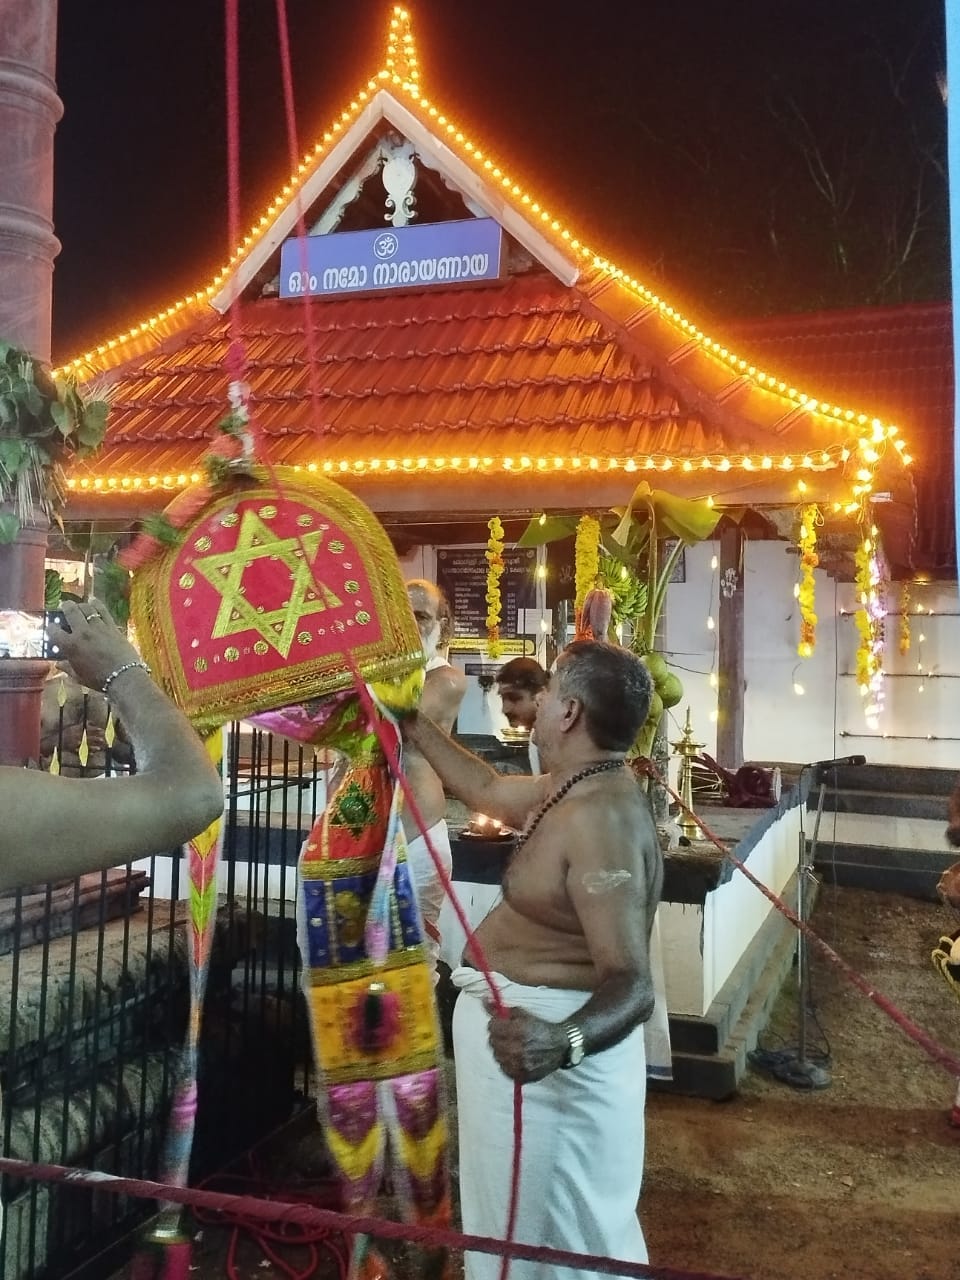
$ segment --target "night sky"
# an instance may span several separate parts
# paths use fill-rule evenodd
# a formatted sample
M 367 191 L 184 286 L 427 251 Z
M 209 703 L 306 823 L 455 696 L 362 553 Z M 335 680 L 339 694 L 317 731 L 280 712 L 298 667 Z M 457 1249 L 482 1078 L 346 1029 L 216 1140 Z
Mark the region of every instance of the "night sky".
M 937 77 L 944 71 L 942 0 L 596 0 L 412 0 L 424 92 L 585 238 L 699 318 L 948 297 L 945 112 Z M 222 4 L 219 0 L 61 0 L 58 78 L 66 113 L 57 133 L 55 220 L 63 245 L 54 281 L 54 356 L 65 359 L 205 283 L 227 254 Z M 380 66 L 391 5 L 385 0 L 288 0 L 302 152 Z M 241 2 L 244 226 L 254 221 L 288 172 L 274 6 L 271 0 Z

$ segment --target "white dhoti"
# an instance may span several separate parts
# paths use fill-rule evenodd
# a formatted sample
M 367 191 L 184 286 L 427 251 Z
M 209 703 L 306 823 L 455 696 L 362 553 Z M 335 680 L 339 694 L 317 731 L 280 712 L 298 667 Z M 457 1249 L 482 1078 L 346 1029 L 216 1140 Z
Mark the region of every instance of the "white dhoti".
M 424 929 L 424 942 L 427 961 L 430 968 L 434 985 L 437 981 L 437 961 L 440 955 L 440 913 L 445 897 L 444 889 L 424 836 L 420 835 L 407 842 L 407 860 L 417 897 L 421 919 Z M 449 875 L 452 864 L 451 847 L 446 821 L 441 819 L 428 829 L 427 834 L 434 849 L 440 857 Z
M 643 1032 L 639 1027 L 617 1045 L 584 1059 L 575 1069 L 555 1071 L 544 1080 L 523 1086 L 521 1176 L 515 1240 L 646 1264 L 648 1256 L 637 1214 L 644 1162 L 644 1112 L 646 1085 Z M 479 971 L 458 967 L 452 979 L 461 992 L 455 1008 L 453 1031 L 457 1081 L 461 1213 L 464 1232 L 502 1238 L 506 1231 L 513 1151 L 513 1083 L 496 1064 L 488 1043 L 488 986 Z M 591 993 L 519 985 L 495 973 L 495 980 L 506 1004 L 555 1022 L 569 1016 L 584 1004 Z M 511 1280 L 555 1280 L 562 1269 L 564 1280 L 599 1280 L 601 1273 L 516 1260 L 510 1264 Z M 493 1255 L 465 1253 L 466 1280 L 498 1280 L 501 1260 Z

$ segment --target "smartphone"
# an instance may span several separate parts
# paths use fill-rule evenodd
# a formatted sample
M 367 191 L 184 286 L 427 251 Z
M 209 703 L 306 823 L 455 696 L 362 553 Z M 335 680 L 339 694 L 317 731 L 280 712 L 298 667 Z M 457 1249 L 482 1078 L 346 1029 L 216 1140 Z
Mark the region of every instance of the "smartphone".
M 60 609 L 45 611 L 44 624 L 43 657 L 52 660 L 57 660 L 60 656 L 60 650 L 50 637 L 50 624 L 58 626 L 69 633 L 71 629 L 66 619 L 65 613 Z

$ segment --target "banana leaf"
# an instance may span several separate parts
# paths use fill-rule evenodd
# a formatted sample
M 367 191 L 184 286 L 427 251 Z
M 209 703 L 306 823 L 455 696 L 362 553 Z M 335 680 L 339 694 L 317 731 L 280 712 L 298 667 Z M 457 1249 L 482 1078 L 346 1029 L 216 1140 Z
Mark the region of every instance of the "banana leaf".
M 542 516 L 532 519 L 516 545 L 522 548 L 532 548 L 569 537 L 575 534 L 579 516 Z
M 653 490 L 645 480 L 637 485 L 628 505 L 622 512 L 619 524 L 612 534 L 613 540 L 622 546 L 626 546 L 633 524 L 653 523 L 658 538 L 677 538 L 687 546 L 693 546 L 711 535 L 714 531 L 722 512 L 705 501 L 681 498 L 661 490 Z

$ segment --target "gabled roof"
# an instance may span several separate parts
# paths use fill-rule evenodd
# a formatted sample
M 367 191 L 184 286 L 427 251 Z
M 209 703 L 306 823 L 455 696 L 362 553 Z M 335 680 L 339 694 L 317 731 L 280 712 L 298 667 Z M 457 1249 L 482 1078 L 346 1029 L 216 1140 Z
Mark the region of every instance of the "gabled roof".
M 393 11 L 385 65 L 341 114 L 208 286 L 63 367 L 84 382 L 104 373 L 115 385 L 107 447 L 87 471 L 75 470 L 70 487 L 92 495 L 162 493 L 188 483 L 226 406 L 226 325 L 221 315 L 232 296 L 264 278 L 298 216 L 343 178 L 346 167 L 384 121 L 401 131 L 471 206 L 496 218 L 535 267 L 491 285 L 365 297 L 314 299 L 311 309 L 320 355 L 321 402 L 311 403 L 302 306 L 273 298 L 243 304 L 242 315 L 255 413 L 277 459 L 342 475 L 380 511 L 417 502 L 456 511 L 466 498 L 476 507 L 517 504 L 513 477 L 543 473 L 536 497 L 542 505 L 599 505 L 624 499 L 633 483 L 620 472 L 670 471 L 672 488 L 728 502 L 787 503 L 816 498 L 854 515 L 883 469 L 883 487 L 907 494 L 909 453 L 896 427 L 832 397 L 814 396 L 708 336 L 657 294 L 584 244 L 423 95 L 407 10 Z M 453 485 L 460 473 L 472 475 L 469 494 Z M 588 497 L 581 476 L 592 473 Z
M 951 303 L 935 302 L 782 316 L 728 325 L 729 338 L 753 356 L 823 390 L 829 397 L 871 404 L 882 417 L 910 424 L 910 441 L 918 456 L 912 469 L 917 495 L 917 520 L 914 561 L 917 571 L 956 576 L 956 502 L 954 488 L 954 369 Z

